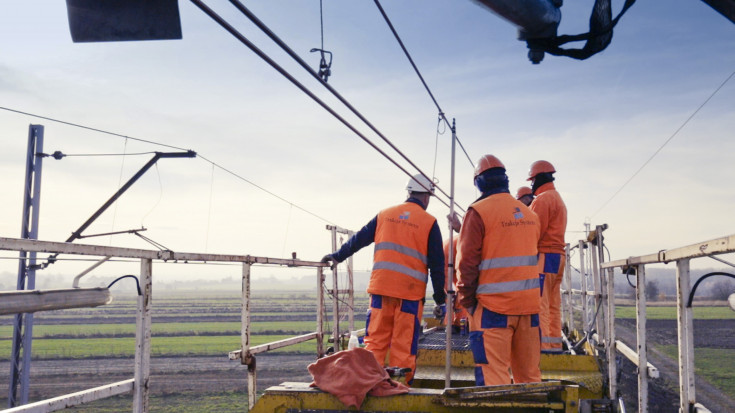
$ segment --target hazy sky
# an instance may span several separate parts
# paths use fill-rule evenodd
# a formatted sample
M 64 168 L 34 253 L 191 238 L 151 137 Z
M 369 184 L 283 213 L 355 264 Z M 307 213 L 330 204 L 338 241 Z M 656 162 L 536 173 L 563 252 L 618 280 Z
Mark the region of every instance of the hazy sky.
M 184 40 L 85 44 L 71 43 L 64 2 L 4 1 L 0 5 L 0 106 L 196 151 L 207 159 L 163 159 L 85 233 L 92 234 L 146 227 L 145 235 L 174 251 L 248 254 L 283 258 L 296 251 L 301 259 L 317 260 L 332 248 L 324 220 L 356 231 L 381 209 L 404 200 L 406 176 L 190 3 L 179 2 Z M 735 70 L 735 25 L 698 0 L 638 1 L 622 19 L 607 50 L 585 61 L 549 56 L 539 65 L 531 65 L 512 25 L 468 0 L 383 0 L 384 7 L 447 116 L 457 120 L 458 135 L 473 160 L 490 152 L 506 163 L 513 192 L 524 183 L 530 162 L 549 159 L 557 168 L 557 185 L 570 211 L 567 242 L 576 242 L 586 222 L 610 225 L 606 238 L 613 259 L 646 254 L 734 233 L 735 80 L 730 79 L 687 124 L 687 120 Z M 448 193 L 450 182 L 450 132 L 437 136 L 437 111 L 372 1 L 324 1 L 324 47 L 334 53 L 330 83 L 424 171 L 435 176 Z M 43 162 L 40 239 L 63 241 L 152 156 L 79 156 Z M 45 153 L 60 150 L 67 154 L 117 154 L 175 150 L 0 110 L 1 236 L 19 237 L 28 124 L 45 124 Z M 244 2 L 253 12 L 315 68 L 319 57 L 309 49 L 320 46 L 319 0 Z M 377 144 L 381 139 L 364 126 L 226 1 L 207 2 Z M 585 32 L 593 0 L 565 2 L 560 34 Z M 478 195 L 472 186 L 472 167 L 460 151 L 457 157 L 457 201 L 465 209 Z M 176 266 L 153 270 L 168 277 L 213 272 L 238 275 L 239 267 Z M 82 240 L 86 243 L 144 248 L 154 248 L 131 234 Z M 38 275 L 71 278 L 84 265 L 64 261 Z M 15 284 L 16 260 L 2 259 L 0 265 L 4 284 Z M 608 204 L 610 197 L 673 135 L 661 152 Z M 428 210 L 439 218 L 445 237 L 447 208 L 434 199 Z M 306 213 L 222 170 L 226 169 L 311 212 Z M 370 267 L 372 248 L 357 254 L 357 269 Z M 97 272 L 138 270 L 135 264 L 119 270 L 100 268 Z M 624 2 L 613 1 L 616 12 Z

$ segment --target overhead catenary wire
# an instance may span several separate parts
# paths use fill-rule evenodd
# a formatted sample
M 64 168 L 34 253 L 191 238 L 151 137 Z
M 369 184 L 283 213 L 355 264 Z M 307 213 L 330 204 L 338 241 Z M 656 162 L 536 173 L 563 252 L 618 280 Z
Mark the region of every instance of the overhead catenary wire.
M 410 172 L 363 134 L 353 125 L 322 100 L 281 66 L 277 63 L 213 10 L 200 0 L 191 0 L 196 6 L 237 39 L 288 80 L 295 86 L 308 96 L 374 149 L 408 176 L 413 176 Z M 449 205 L 446 201 L 437 196 L 436 198 L 442 203 L 448 207 Z M 305 67 L 309 72 L 314 73 L 307 65 Z M 230 0 L 234 4 L 240 3 L 235 0 Z M 420 171 L 410 160 L 407 161 Z M 446 194 L 441 188 L 437 187 L 442 193 Z M 242 9 L 247 10 L 244 6 L 241 5 Z M 329 87 L 326 83 L 322 83 L 326 86 Z M 428 178 L 425 173 L 421 173 Z M 392 143 L 387 142 L 393 147 Z
M 376 5 L 381 13 L 383 17 L 400 46 L 406 56 L 414 69 L 424 87 L 431 98 L 445 123 L 446 127 L 452 127 L 446 117 L 444 112 L 440 106 L 411 56 L 397 32 L 389 18 L 378 0 L 374 0 Z M 459 139 L 460 138 L 455 135 L 457 142 L 467 158 L 474 170 L 475 165 Z
M 733 71 L 705 100 L 672 134 L 638 169 L 635 173 L 623 183 L 610 198 L 605 201 L 602 206 L 597 209 L 590 217 L 594 217 L 601 211 L 626 187 L 658 154 L 662 150 L 699 112 L 735 75 L 735 71 Z
M 190 150 L 153 141 L 136 138 L 121 134 L 107 131 L 75 123 L 50 118 L 45 116 L 2 107 L 0 109 L 29 116 L 47 120 L 71 126 L 94 131 L 113 136 L 121 137 L 126 139 L 126 146 L 128 139 L 186 151 Z M 336 225 L 335 223 L 312 212 L 276 194 L 253 182 L 215 162 L 202 155 L 199 151 L 196 156 L 227 173 L 288 204 L 300 210 L 329 224 Z M 122 166 L 121 173 L 122 175 Z
M 364 123 L 398 154 L 422 175 L 433 182 L 432 176 L 431 178 L 412 161 L 398 148 L 375 126 L 345 98 L 330 85 L 319 76 L 306 62 L 264 23 L 242 3 L 238 0 L 229 0 L 233 5 L 272 40 L 285 52 L 314 78 L 322 84 L 327 90 Z M 334 113 L 318 101 L 316 102 L 321 105 L 338 119 L 375 149 L 390 160 L 411 178 L 412 175 L 390 158 L 381 150 L 360 133 L 347 124 L 338 114 Z M 256 52 L 248 43 L 252 44 L 248 40 L 247 46 L 272 66 L 313 99 L 318 100 L 308 89 L 297 84 L 295 78 L 283 72 L 274 66 L 275 62 L 271 63 L 262 52 Z M 440 186 L 434 185 L 438 190 L 447 197 L 450 197 Z M 201 3 L 199 0 L 191 0 L 196 4 Z M 224 26 L 232 34 L 236 37 L 239 37 Z M 448 206 L 443 200 L 441 202 Z M 458 208 L 464 212 L 464 209 Z
M 16 113 L 34 117 L 54 122 L 101 133 L 133 140 L 169 148 L 183 151 L 187 151 L 187 149 L 140 138 L 136 138 L 116 133 L 71 122 L 61 120 L 45 116 L 30 113 L 5 107 L 0 107 L 0 110 L 3 110 Z

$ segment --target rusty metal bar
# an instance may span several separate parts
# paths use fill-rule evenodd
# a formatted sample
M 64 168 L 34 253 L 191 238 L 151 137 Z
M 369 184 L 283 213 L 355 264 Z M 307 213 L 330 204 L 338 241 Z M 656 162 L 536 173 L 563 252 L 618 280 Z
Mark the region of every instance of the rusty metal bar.
M 247 255 L 231 255 L 196 253 L 183 253 L 170 251 L 150 250 L 114 247 L 84 244 L 73 244 L 69 243 L 19 239 L 15 238 L 0 237 L 0 250 L 54 253 L 67 254 L 101 256 L 111 256 L 119 258 L 147 259 L 169 261 L 204 262 L 241 262 L 253 264 L 274 265 L 293 267 L 326 267 L 327 264 L 316 261 L 307 261 L 296 259 L 270 258 Z
M 65 409 L 74 406 L 105 398 L 127 393 L 133 390 L 134 386 L 134 378 L 122 381 L 113 383 L 57 397 L 40 401 L 9 409 L 3 411 L 3 413 L 46 413 Z

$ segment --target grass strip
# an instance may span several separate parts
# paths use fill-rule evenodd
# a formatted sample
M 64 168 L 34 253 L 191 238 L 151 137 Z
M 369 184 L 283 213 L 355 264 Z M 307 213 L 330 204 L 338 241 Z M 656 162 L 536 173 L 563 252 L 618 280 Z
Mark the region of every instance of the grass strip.
M 693 309 L 693 315 L 694 319 L 731 319 L 735 318 L 735 313 L 728 307 L 695 307 Z M 677 319 L 677 307 L 646 307 L 647 319 Z M 636 308 L 633 306 L 616 306 L 615 314 L 617 318 L 625 318 L 636 319 Z
M 110 337 L 135 335 L 135 327 L 134 323 L 124 324 L 116 324 L 84 324 L 62 325 L 35 325 L 33 329 L 34 339 L 49 338 L 90 338 L 104 336 Z M 152 323 L 152 329 L 153 335 L 183 335 L 194 336 L 207 335 L 240 334 L 241 328 L 241 322 L 215 322 L 203 323 L 193 322 L 189 323 Z M 272 334 L 290 334 L 295 335 L 316 330 L 316 323 L 312 321 L 275 321 L 271 322 L 252 322 L 251 327 L 251 332 L 256 334 L 268 331 Z M 0 326 L 0 339 L 11 339 L 13 326 Z
M 223 392 L 221 393 L 188 393 L 157 395 L 151 395 L 149 399 L 149 412 L 154 413 L 198 413 L 202 412 L 235 413 L 245 412 L 248 408 L 247 393 Z M 121 395 L 62 410 L 62 412 L 87 413 L 116 413 L 132 410 L 133 395 Z
M 701 348 L 694 348 L 695 370 L 696 374 L 702 377 L 721 390 L 731 398 L 735 398 L 735 349 Z M 657 347 L 674 360 L 678 360 L 678 347 L 675 345 L 663 345 Z
M 135 353 L 135 337 L 125 337 L 123 338 L 65 339 L 38 339 L 33 341 L 33 359 L 68 359 L 133 357 Z M 229 352 L 240 348 L 240 336 L 180 336 L 176 337 L 152 337 L 151 356 L 218 356 L 226 357 Z M 312 354 L 316 354 L 316 340 L 311 340 L 306 342 L 273 351 Z M 251 337 L 251 345 L 254 346 L 293 337 L 290 335 L 259 335 Z M 11 340 L 2 340 L 0 344 L 0 360 L 8 360 L 11 352 Z

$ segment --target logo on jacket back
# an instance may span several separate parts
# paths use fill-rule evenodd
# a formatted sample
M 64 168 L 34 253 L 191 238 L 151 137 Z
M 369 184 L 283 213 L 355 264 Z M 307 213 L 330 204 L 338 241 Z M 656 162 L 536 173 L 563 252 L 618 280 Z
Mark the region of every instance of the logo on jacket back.
M 399 215 L 399 219 L 402 220 L 408 220 L 410 217 L 410 211 L 405 211 L 404 213 Z
M 514 212 L 513 215 L 515 219 L 522 219 L 524 216 L 520 209 L 521 208 L 516 207 Z

